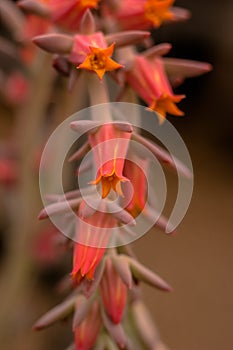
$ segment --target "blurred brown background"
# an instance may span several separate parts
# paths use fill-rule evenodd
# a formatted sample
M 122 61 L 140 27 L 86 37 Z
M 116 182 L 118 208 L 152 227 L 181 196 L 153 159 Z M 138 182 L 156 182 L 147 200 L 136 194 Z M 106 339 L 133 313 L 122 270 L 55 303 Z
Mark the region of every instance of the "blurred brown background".
M 232 94 L 233 72 L 233 32 L 232 28 L 233 14 L 233 4 L 231 0 L 217 1 L 179 1 L 175 4 L 191 9 L 192 18 L 187 22 L 162 27 L 154 33 L 156 42 L 169 42 L 173 43 L 172 56 L 207 61 L 214 65 L 214 70 L 209 74 L 199 78 L 190 79 L 178 91 L 186 94 L 187 99 L 181 103 L 181 109 L 185 111 L 187 117 L 178 119 L 170 118 L 186 143 L 193 162 L 195 181 L 193 198 L 188 212 L 179 228 L 179 234 L 173 237 L 167 237 L 160 232 L 152 231 L 133 244 L 140 259 L 168 281 L 175 288 L 172 294 L 163 294 L 144 286 L 145 299 L 157 323 L 163 340 L 174 350 L 227 350 L 233 348 L 233 240 L 232 219 L 233 197 L 232 181 L 233 177 L 233 105 Z M 52 305 L 56 304 L 55 293 L 51 292 L 56 273 L 44 270 L 38 280 L 34 281 L 34 292 L 29 294 L 17 315 L 18 322 L 22 317 L 20 311 L 25 310 L 30 314 L 25 323 L 29 326 L 16 336 L 19 349 L 44 349 L 44 345 L 38 345 L 43 337 L 50 337 L 52 342 L 48 344 L 48 349 L 63 349 L 68 343 L 70 338 L 63 326 L 58 325 L 42 333 L 32 334 L 30 328 L 32 322 Z M 0 346 L 4 350 L 13 349 L 15 345 L 14 338 Z M 1 259 L 4 264 L 6 249 L 3 232 L 1 243 Z M 7 130 L 5 112 L 2 108 L 0 117 L 4 119 L 4 131 L 1 123 L 1 135 Z M 5 223 L 0 225 L 4 232 Z M 9 314 L 13 311 L 9 309 Z
M 233 1 L 188 1 L 177 1 L 176 4 L 191 9 L 192 17 L 189 22 L 161 28 L 154 36 L 160 41 L 167 41 L 173 44 L 172 52 L 173 56 L 207 61 L 213 64 L 213 71 L 206 76 L 188 81 L 178 90 L 188 96 L 182 107 L 186 114 L 186 118 L 170 119 L 181 134 L 190 152 L 194 169 L 194 193 L 188 212 L 180 226 L 178 236 L 167 237 L 158 232 L 151 232 L 136 242 L 135 247 L 141 259 L 168 280 L 174 288 L 174 292 L 169 295 L 156 292 L 147 287 L 144 288 L 145 297 L 159 327 L 162 337 L 172 349 L 187 350 L 227 350 L 233 348 L 233 231 L 232 227 L 233 199 L 233 106 L 232 94 L 233 74 Z

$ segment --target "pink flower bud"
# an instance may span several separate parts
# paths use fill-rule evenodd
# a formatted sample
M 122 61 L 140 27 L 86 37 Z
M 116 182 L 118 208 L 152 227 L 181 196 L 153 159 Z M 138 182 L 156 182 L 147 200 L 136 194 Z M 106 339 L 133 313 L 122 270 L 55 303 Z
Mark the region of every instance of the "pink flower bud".
M 94 301 L 85 319 L 81 323 L 74 331 L 75 341 L 75 345 L 77 350 L 90 350 L 93 346 L 95 343 L 101 329 L 102 325 L 99 302 L 98 301 Z
M 106 310 L 113 323 L 117 324 L 121 321 L 125 307 L 126 303 L 127 295 L 127 288 L 126 286 L 117 272 L 110 258 L 106 260 L 105 270 L 100 284 L 100 289 L 103 302 Z

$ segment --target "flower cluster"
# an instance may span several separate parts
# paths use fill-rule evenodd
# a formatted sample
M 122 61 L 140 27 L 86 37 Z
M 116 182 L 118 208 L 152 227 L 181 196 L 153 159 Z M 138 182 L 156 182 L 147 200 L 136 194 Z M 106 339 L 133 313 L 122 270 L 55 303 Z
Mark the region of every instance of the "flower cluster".
M 110 101 L 108 84 L 111 78 L 116 100 L 132 103 L 140 98 L 154 115 L 154 121 L 161 125 L 169 115 L 180 116 L 185 115 L 178 105 L 185 96 L 176 93 L 174 88 L 188 78 L 208 72 L 212 67 L 207 63 L 166 57 L 171 47 L 169 43 L 154 45 L 150 30 L 165 24 L 188 19 L 189 11 L 175 6 L 173 0 L 20 0 L 8 24 L 9 28 L 20 44 L 21 59 L 24 65 L 39 64 L 41 52 L 47 56 L 54 69 L 51 85 L 55 86 L 59 79 L 67 78 L 69 92 L 78 87 L 79 94 L 84 93 L 89 106 L 105 103 L 104 113 L 90 116 L 91 120 L 75 120 L 70 125 L 72 130 L 85 136 L 85 141 L 73 154 L 69 160 L 74 162 L 83 160 L 76 173 L 92 170 L 93 177 L 84 190 L 78 189 L 67 193 L 47 196 L 50 203 L 39 213 L 39 220 L 59 216 L 68 226 L 72 223 L 72 237 L 73 267 L 70 273 L 68 287 L 70 294 L 66 299 L 39 319 L 33 328 L 40 330 L 69 317 L 73 318 L 73 341 L 69 349 L 81 350 L 102 349 L 154 350 L 165 349 L 142 301 L 139 285 L 141 281 L 164 291 L 171 291 L 169 284 L 148 268 L 141 264 L 128 246 L 129 237 L 135 237 L 139 217 L 164 231 L 175 232 L 174 228 L 149 199 L 148 178 L 150 161 L 146 154 L 141 153 L 133 148 L 135 141 L 156 158 L 161 165 L 177 171 L 185 177 L 190 177 L 190 171 L 165 149 L 140 134 L 139 130 L 127 120 L 127 115 L 117 119 L 107 107 Z M 31 98 L 28 92 L 30 88 L 23 73 L 14 72 L 9 76 L 2 76 L 7 85 L 5 90 L 0 92 L 15 103 Z M 8 184 L 17 181 L 13 161 L 0 158 L 0 183 Z M 0 45 L 0 53 L 14 60 L 14 52 Z M 17 35 L 16 22 L 20 17 L 21 29 Z M 8 13 L 12 5 L 0 5 Z M 91 163 L 84 157 L 91 151 Z M 40 95 L 43 90 L 48 85 L 43 85 L 43 89 L 34 90 Z M 69 239 L 65 238 L 62 244 L 66 245 Z M 136 50 L 139 43 L 142 50 Z

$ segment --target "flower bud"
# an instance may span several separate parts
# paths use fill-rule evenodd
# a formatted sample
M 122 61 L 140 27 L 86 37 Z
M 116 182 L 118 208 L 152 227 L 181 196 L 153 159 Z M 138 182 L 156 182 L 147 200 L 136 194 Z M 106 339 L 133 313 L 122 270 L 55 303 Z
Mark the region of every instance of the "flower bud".
M 100 289 L 103 302 L 105 308 L 107 312 L 113 323 L 117 324 L 121 321 L 125 307 L 126 303 L 127 295 L 127 288 L 126 286 L 117 272 L 110 258 L 109 257 L 106 261 L 105 269 L 100 285 Z

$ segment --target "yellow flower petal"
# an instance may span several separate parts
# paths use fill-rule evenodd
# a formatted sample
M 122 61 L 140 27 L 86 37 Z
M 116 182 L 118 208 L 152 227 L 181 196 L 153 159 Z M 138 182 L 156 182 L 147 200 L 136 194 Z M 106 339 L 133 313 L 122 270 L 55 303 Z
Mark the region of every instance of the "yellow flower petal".
M 174 1 L 175 0 L 147 0 L 144 7 L 145 11 L 145 15 L 146 19 L 152 22 L 155 27 L 156 27 L 160 26 L 163 22 L 168 20 L 172 20 L 174 17 L 173 13 L 169 11 L 169 8 L 173 5 Z
M 90 47 L 90 52 L 85 59 L 83 63 L 78 66 L 78 68 L 85 69 L 90 71 L 94 71 L 98 76 L 101 80 L 106 71 L 110 71 L 121 68 L 123 66 L 116 62 L 111 59 L 110 56 L 112 55 L 114 48 L 114 44 L 113 44 L 106 48 L 104 48 Z
M 169 95 L 164 93 L 160 98 L 154 100 L 150 106 L 148 107 L 152 110 L 153 110 L 158 113 L 158 115 L 160 123 L 161 123 L 165 120 L 167 112 L 168 113 L 177 116 L 183 116 L 184 114 L 176 105 L 175 103 L 179 102 L 186 96 L 182 95 L 173 95 L 175 96 Z

